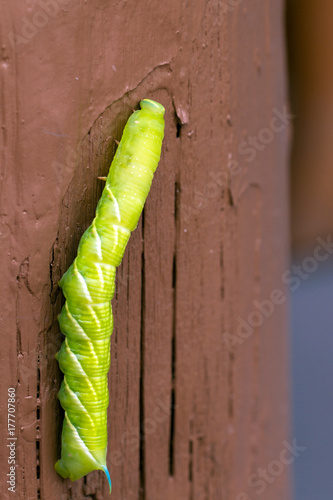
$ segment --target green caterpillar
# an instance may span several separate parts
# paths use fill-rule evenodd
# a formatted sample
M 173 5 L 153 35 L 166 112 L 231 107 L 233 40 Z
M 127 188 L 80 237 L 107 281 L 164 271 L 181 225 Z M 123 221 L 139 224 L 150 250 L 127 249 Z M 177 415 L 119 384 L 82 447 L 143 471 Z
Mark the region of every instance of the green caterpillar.
M 107 410 L 109 399 L 107 377 L 110 364 L 110 338 L 113 328 L 111 301 L 114 294 L 116 267 L 120 265 L 130 234 L 136 227 L 152 183 L 153 175 L 159 162 L 164 131 L 164 106 L 154 101 L 145 99 L 140 102 L 141 110 L 134 112 L 129 119 L 111 166 L 102 195 L 98 203 L 94 220 L 81 238 L 76 258 L 59 282 L 66 300 L 58 319 L 65 340 L 56 356 L 64 376 L 58 396 L 65 413 L 62 435 L 61 459 L 56 462 L 55 469 L 62 477 L 76 480 L 94 470 L 102 470 L 106 473 L 111 493 L 111 480 L 106 464 L 107 442 Z

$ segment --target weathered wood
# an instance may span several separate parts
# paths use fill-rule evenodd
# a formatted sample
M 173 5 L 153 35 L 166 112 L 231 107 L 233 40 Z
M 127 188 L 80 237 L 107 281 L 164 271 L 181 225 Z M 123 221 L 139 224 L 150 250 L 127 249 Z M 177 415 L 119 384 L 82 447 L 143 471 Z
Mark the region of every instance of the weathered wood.
M 106 479 L 98 471 L 74 483 L 57 476 L 53 466 L 60 453 L 60 435 L 63 415 L 56 397 L 62 377 L 54 355 L 63 340 L 56 320 L 63 301 L 57 282 L 75 256 L 79 238 L 92 219 L 105 176 L 127 118 L 142 97 L 152 97 L 166 106 L 166 132 L 161 161 L 141 221 L 130 241 L 118 274 L 113 308 L 115 316 L 109 384 L 110 392 L 108 461 L 111 471 L 115 499 L 213 499 L 248 500 L 257 494 L 250 475 L 278 460 L 285 440 L 289 440 L 286 299 L 282 276 L 288 265 L 287 126 L 281 120 L 286 102 L 282 1 L 226 1 L 164 2 L 75 3 L 54 0 L 29 6 L 22 3 L 2 3 L 2 124 L 1 244 L 2 366 L 0 419 L 2 434 L 7 439 L 7 387 L 16 388 L 16 497 L 29 499 L 108 498 Z M 287 466 L 266 485 L 265 497 L 274 500 L 289 499 L 289 470 Z M 258 320 L 258 302 L 270 300 L 274 289 L 280 289 L 283 301 L 254 329 L 248 322 Z M 4 441 L 0 454 L 2 498 L 13 498 L 7 489 L 8 452 Z M 248 324 L 240 333 L 240 317 Z

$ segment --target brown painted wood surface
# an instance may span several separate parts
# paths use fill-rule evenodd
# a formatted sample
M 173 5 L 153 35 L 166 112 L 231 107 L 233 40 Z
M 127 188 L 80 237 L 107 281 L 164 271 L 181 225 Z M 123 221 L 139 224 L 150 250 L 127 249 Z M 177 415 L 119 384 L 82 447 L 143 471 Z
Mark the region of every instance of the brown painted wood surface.
M 203 499 L 248 500 L 259 496 L 250 476 L 278 460 L 289 434 L 286 293 L 282 277 L 288 266 L 288 231 L 287 174 L 288 126 L 279 120 L 279 131 L 272 131 L 272 119 L 284 113 L 286 104 L 283 20 L 283 2 L 228 0 L 184 2 L 79 2 L 54 0 L 37 3 L 1 2 L 1 117 L 2 121 L 1 206 L 1 415 L 1 498 L 43 499 L 108 498 L 106 479 L 97 471 L 74 483 L 57 476 L 53 466 L 60 453 L 60 435 L 63 415 L 56 397 L 63 376 L 53 356 L 63 340 L 56 320 L 63 301 L 57 282 L 75 256 L 79 238 L 92 219 L 103 185 L 96 177 L 106 174 L 115 149 L 112 137 L 119 139 L 125 122 L 141 98 L 150 96 L 166 106 L 166 131 L 161 161 L 140 224 L 133 234 L 118 272 L 113 306 L 115 318 L 109 386 L 110 391 L 108 460 L 113 482 L 113 498 L 126 500 Z M 16 388 L 16 493 L 7 492 L 7 388 Z M 268 500 L 289 499 L 289 465 L 263 485 Z M 282 299 L 261 322 L 255 302 L 269 300 L 274 289 L 281 289 Z M 249 318 L 262 324 L 239 331 L 241 318 Z M 260 142 L 249 153 L 249 136 Z

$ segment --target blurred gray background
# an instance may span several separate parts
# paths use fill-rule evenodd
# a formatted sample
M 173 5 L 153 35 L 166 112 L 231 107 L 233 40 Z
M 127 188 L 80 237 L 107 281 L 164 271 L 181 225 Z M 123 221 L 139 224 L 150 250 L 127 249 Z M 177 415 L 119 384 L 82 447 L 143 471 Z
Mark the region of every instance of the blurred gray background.
M 293 406 L 293 425 L 292 436 L 296 438 L 297 444 L 307 448 L 296 459 L 294 463 L 294 482 L 295 500 L 332 500 L 333 496 L 333 393 L 332 389 L 333 373 L 332 355 L 333 351 L 333 337 L 332 333 L 333 317 L 333 260 L 331 256 L 329 261 L 322 263 L 315 272 L 311 273 L 307 280 L 302 281 L 298 289 L 291 293 L 292 313 L 292 346 Z M 299 258 L 294 264 L 301 265 Z

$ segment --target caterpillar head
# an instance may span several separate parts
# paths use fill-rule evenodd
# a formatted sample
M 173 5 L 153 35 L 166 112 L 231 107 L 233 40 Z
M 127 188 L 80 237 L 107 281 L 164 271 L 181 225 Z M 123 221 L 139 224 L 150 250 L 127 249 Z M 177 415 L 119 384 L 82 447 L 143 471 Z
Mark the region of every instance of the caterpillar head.
M 165 110 L 165 108 L 159 103 L 155 101 L 148 99 L 143 99 L 142 101 L 141 99 L 140 105 L 141 109 L 146 109 L 150 111 L 150 112 L 154 112 L 160 115 L 164 116 Z

